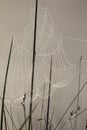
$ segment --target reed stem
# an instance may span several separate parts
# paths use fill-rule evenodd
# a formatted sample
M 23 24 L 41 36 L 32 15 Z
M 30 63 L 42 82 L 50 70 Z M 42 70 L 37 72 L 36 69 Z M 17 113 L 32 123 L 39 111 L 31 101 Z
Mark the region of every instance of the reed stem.
M 30 130 L 31 126 L 32 116 L 32 106 L 33 96 L 34 82 L 34 75 L 35 65 L 36 51 L 36 38 L 37 24 L 37 12 L 38 4 L 38 0 L 36 0 L 36 6 L 35 13 L 35 17 L 34 30 L 34 35 L 33 48 L 33 53 L 32 66 L 32 71 L 31 84 L 31 89 L 30 102 L 29 112 L 30 116 L 29 117 L 29 121 L 28 130 Z

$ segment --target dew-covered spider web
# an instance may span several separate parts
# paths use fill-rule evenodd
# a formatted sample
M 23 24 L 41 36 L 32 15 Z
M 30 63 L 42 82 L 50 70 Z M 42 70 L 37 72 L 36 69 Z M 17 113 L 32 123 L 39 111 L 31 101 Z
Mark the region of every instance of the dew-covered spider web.
M 52 69 L 52 82 L 51 80 L 52 85 L 51 94 L 53 94 L 57 88 L 65 87 L 66 86 L 70 84 L 73 78 L 78 67 L 79 66 L 70 63 L 65 54 L 63 47 L 62 39 L 61 35 L 57 35 L 54 29 L 54 25 L 50 14 L 46 8 L 44 9 L 39 6 L 38 10 L 37 21 L 37 32 L 36 49 L 35 72 L 34 85 L 34 89 L 33 100 L 37 98 L 38 97 L 43 98 L 48 96 L 49 81 L 50 65 L 50 60 L 52 55 L 52 62 L 53 60 Z M 11 59 L 9 72 L 8 77 L 7 87 L 6 94 L 6 101 L 10 102 L 11 103 L 16 103 L 20 104 L 22 102 L 24 94 L 26 93 L 26 104 L 27 102 L 29 103 L 30 90 L 31 86 L 31 81 L 32 61 L 33 48 L 34 28 L 34 12 L 35 8 L 34 8 L 30 10 L 30 16 L 28 24 L 24 31 L 24 35 L 22 43 L 17 43 L 15 39 L 14 42 L 12 51 L 12 55 Z M 0 74 L 0 89 L 3 90 L 4 76 L 4 74 Z M 45 83 L 45 93 L 44 97 L 43 96 L 43 89 Z M 3 71 L 5 68 L 6 67 L 2 66 L 2 73 L 6 71 Z M 87 61 L 83 61 L 83 67 L 84 65 Z M 2 91 L 0 91 L 0 94 L 2 94 Z

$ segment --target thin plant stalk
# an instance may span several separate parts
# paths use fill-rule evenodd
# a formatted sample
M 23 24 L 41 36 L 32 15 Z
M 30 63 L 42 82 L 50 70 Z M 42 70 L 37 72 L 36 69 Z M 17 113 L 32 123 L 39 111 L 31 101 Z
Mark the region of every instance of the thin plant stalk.
M 54 115 L 55 106 L 54 105 L 53 109 L 50 122 L 49 130 L 51 130 L 53 117 Z
M 22 124 L 18 130 L 22 130 L 24 128 L 25 124 L 26 122 L 27 124 L 27 122 L 30 118 L 30 113 L 28 117 L 26 117 L 26 119 Z M 37 103 L 33 109 L 32 112 L 33 113 L 36 109 L 39 103 Z
M 12 121 L 11 119 L 12 125 L 12 129 L 14 130 L 13 118 L 12 109 L 10 104 L 10 110 Z
M 53 124 L 51 122 L 51 128 L 54 130 L 55 128 Z M 49 116 L 48 124 L 50 125 L 51 120 Z M 44 119 L 46 125 L 46 117 L 44 113 Z M 45 113 L 48 113 L 46 111 L 45 109 Z M 45 130 L 45 129 L 44 128 L 44 130 Z
M 33 123 L 31 118 L 31 130 L 33 130 Z
M 9 54 L 7 66 L 6 71 L 4 85 L 3 94 L 2 98 L 2 102 L 1 113 L 1 117 L 0 126 L 0 130 L 3 130 L 3 121 L 4 107 L 4 103 L 6 91 L 7 78 L 8 76 L 9 68 L 11 56 L 13 44 L 13 37 L 12 39 L 10 49 Z
M 81 79 L 81 68 L 82 56 L 80 57 L 79 68 L 79 78 L 78 89 L 78 93 L 80 89 Z M 76 114 L 77 115 L 78 110 L 79 106 L 79 96 L 78 94 L 77 101 L 77 107 Z M 76 120 L 75 125 L 75 130 L 77 130 L 78 117 L 76 115 Z
M 51 86 L 52 74 L 52 57 L 51 57 L 50 70 L 49 85 L 48 97 L 48 101 L 47 104 L 48 102 L 47 107 L 47 113 L 46 126 L 46 130 L 48 130 L 48 123 L 49 125 L 48 121 L 49 123 L 49 118 L 50 106 L 50 98 L 51 90 Z
M 68 123 L 72 121 L 72 120 L 76 118 L 76 116 L 80 116 L 82 114 L 87 111 L 87 108 L 84 109 L 78 113 L 74 115 L 71 119 L 66 121 L 67 122 L 63 124 L 59 129 L 60 130 L 62 130 L 67 124 Z
M 24 105 L 24 118 L 26 121 L 26 107 Z M 25 122 L 25 130 L 27 130 L 27 124 Z
M 45 89 L 45 85 L 44 83 L 43 94 L 42 102 L 41 113 L 41 117 L 40 126 L 40 130 L 41 130 L 42 126 L 42 122 L 43 114 L 44 105 L 44 101 Z
M 12 122 L 12 118 L 9 111 L 8 110 L 5 104 L 4 103 L 4 108 L 6 111 L 8 115 Z M 13 123 L 15 130 L 17 130 L 17 128 L 13 120 Z M 9 130 L 9 126 L 8 124 L 8 128 Z M 0 100 L 2 101 L 1 97 Z
M 5 111 L 4 109 L 4 120 L 5 126 L 5 130 L 7 130 L 7 121 Z
M 22 103 L 24 114 L 24 120 L 26 120 L 26 108 L 24 103 Z M 25 130 L 27 130 L 27 124 L 25 122 Z
M 11 121 L 11 123 L 12 121 L 15 129 L 16 130 L 17 130 L 17 128 L 10 114 L 10 113 L 7 108 L 6 105 L 4 106 L 7 113 Z
M 30 101 L 29 114 L 30 115 L 29 118 L 28 130 L 30 130 L 31 126 L 32 116 L 32 106 L 33 94 L 34 80 L 34 75 L 35 65 L 36 51 L 36 39 L 37 25 L 37 12 L 38 4 L 38 0 L 36 0 L 36 6 L 35 13 L 35 17 L 34 30 L 34 35 L 33 48 L 33 53 L 32 66 L 32 71 L 31 84 L 31 88 Z
M 5 109 L 4 111 L 4 116 L 5 126 L 5 130 L 10 130 L 8 122 L 6 116 Z
M 77 99 L 78 95 L 80 95 L 80 94 L 85 87 L 86 87 L 87 83 L 87 82 L 85 82 L 81 89 L 79 91 L 76 95 L 71 102 L 62 116 L 58 122 L 54 130 L 56 130 L 65 116 L 68 111 L 76 99 Z

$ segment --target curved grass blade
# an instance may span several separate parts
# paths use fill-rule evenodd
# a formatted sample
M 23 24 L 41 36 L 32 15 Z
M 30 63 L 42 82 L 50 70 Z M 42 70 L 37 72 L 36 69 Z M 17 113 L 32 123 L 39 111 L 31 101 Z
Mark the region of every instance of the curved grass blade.
M 8 75 L 9 67 L 11 56 L 13 44 L 13 37 L 12 39 L 10 49 L 9 54 L 7 66 L 6 71 L 5 77 L 4 86 L 3 93 L 2 102 L 1 115 L 0 128 L 0 130 L 4 129 L 3 128 L 3 121 L 4 107 L 4 103 L 6 90 L 7 79 Z

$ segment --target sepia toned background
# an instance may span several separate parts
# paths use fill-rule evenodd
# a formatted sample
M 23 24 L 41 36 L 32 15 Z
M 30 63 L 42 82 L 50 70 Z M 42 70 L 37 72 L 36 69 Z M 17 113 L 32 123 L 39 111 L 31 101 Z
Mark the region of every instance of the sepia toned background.
M 69 61 L 73 64 L 78 65 L 79 63 L 80 56 L 83 56 L 84 61 L 85 60 L 87 59 L 87 1 L 85 0 L 39 0 L 39 3 L 42 8 L 47 7 L 51 15 L 55 26 L 55 30 L 57 34 L 61 34 L 63 38 L 63 47 L 66 55 Z M 24 34 L 24 30 L 28 23 L 29 17 L 29 10 L 33 8 L 35 4 L 35 0 L 7 0 L 9 1 L 4 0 L 0 0 L 0 63 L 1 67 L 0 71 L 3 79 L 5 72 L 6 65 L 7 61 L 10 44 L 13 35 L 13 37 L 18 41 L 16 42 L 21 42 Z M 57 89 L 55 93 L 51 98 L 51 103 L 52 109 L 55 104 L 54 124 L 55 126 L 58 121 L 69 104 L 72 100 L 75 95 L 76 95 L 78 87 L 78 71 L 77 71 L 72 81 L 69 85 L 64 88 Z M 85 121 L 87 118 L 87 112 L 86 112 L 80 116 L 78 120 L 78 130 L 85 130 Z M 83 109 L 87 107 L 87 101 L 86 103 L 87 93 L 87 88 L 85 88 L 81 94 L 80 99 L 80 103 L 81 109 Z M 87 77 L 86 72 L 85 71 L 85 77 L 84 75 L 81 80 L 81 84 L 82 86 L 87 79 Z M 34 122 L 34 126 L 36 130 L 39 128 L 37 121 L 35 120 Z M 36 119 L 39 114 L 39 108 L 34 116 L 35 119 Z M 70 128 L 69 124 L 63 129 L 66 130 L 70 130 Z M 71 109 L 71 110 L 76 108 L 76 102 L 75 102 Z M 69 116 L 69 112 L 63 121 L 63 122 L 67 120 Z M 20 111 L 19 109 L 14 106 L 14 111 Z M 0 85 L 1 91 L 2 89 L 2 85 Z M 87 63 L 86 66 L 87 68 Z

